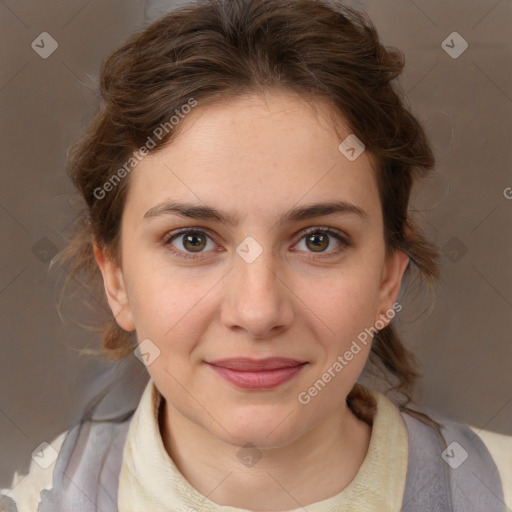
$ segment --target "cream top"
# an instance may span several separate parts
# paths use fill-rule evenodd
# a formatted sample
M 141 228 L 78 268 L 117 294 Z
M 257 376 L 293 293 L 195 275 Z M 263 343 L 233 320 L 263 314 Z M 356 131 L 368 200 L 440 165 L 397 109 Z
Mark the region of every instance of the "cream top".
M 200 493 L 189 483 L 179 471 L 164 447 L 159 428 L 158 411 L 162 397 L 151 379 L 142 396 L 141 401 L 130 425 L 124 450 L 119 486 L 118 501 L 119 512 L 138 512 L 142 510 L 162 511 L 177 510 L 185 512 L 201 511 L 218 512 L 250 512 L 246 509 L 216 504 Z M 338 494 L 290 512 L 326 512 L 336 510 L 348 512 L 399 512 L 405 488 L 408 454 L 407 430 L 398 410 L 390 400 L 381 393 L 370 390 L 377 401 L 377 409 L 374 419 L 368 452 L 358 472 L 349 485 Z M 224 477 L 219 474 L 219 483 Z
M 196 491 L 181 474 L 164 448 L 159 429 L 158 414 L 161 396 L 150 379 L 131 422 L 124 451 L 119 490 L 119 512 L 146 510 L 159 511 L 177 510 L 181 512 L 224 511 L 241 511 L 237 508 L 217 505 Z M 374 418 L 370 443 L 366 457 L 354 479 L 341 493 L 301 509 L 310 512 L 320 512 L 336 510 L 357 511 L 399 511 L 405 487 L 408 454 L 407 431 L 398 410 L 387 397 L 370 389 L 377 402 L 377 411 Z M 55 461 L 45 470 L 32 461 L 27 475 L 14 474 L 10 488 L 0 489 L 0 492 L 14 499 L 19 512 L 37 512 L 41 489 L 51 489 Z M 497 464 L 501 478 L 507 510 L 512 511 L 512 437 L 471 427 L 483 441 Z M 46 449 L 59 451 L 68 431 L 64 431 L 52 441 Z M 369 487 L 373 492 L 367 493 Z

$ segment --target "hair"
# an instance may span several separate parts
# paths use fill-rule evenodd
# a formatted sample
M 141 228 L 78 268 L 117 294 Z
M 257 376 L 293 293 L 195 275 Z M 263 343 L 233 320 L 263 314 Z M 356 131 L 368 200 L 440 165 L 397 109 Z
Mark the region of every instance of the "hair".
M 156 152 L 179 135 L 182 123 L 162 134 L 156 131 L 193 98 L 203 107 L 255 92 L 273 91 L 295 92 L 306 100 L 324 100 L 331 106 L 334 122 L 341 115 L 376 163 L 375 173 L 382 209 L 386 255 L 401 250 L 411 258 L 404 276 L 415 275 L 418 287 L 427 287 L 440 278 L 437 262 L 439 250 L 423 236 L 409 215 L 408 206 L 412 186 L 418 179 L 426 176 L 436 163 L 425 131 L 407 106 L 407 98 L 395 80 L 405 67 L 405 57 L 401 50 L 383 45 L 369 16 L 333 0 L 201 0 L 169 13 L 133 35 L 123 44 L 107 55 L 101 66 L 99 89 L 101 101 L 96 116 L 88 128 L 69 150 L 67 173 L 87 204 L 70 242 L 57 258 L 68 271 L 66 284 L 80 275 L 85 277 L 84 285 L 109 313 L 100 329 L 102 334 L 100 354 L 111 360 L 121 359 L 134 351 L 133 334 L 121 329 L 108 309 L 100 272 L 93 255 L 93 240 L 116 262 L 120 262 L 119 246 L 120 224 L 130 180 L 129 172 L 98 200 L 98 190 L 106 190 L 104 184 L 120 177 L 119 171 L 151 137 L 154 147 L 149 152 Z M 381 374 L 406 400 L 398 406 L 427 423 L 437 424 L 426 415 L 408 408 L 415 381 L 420 375 L 414 354 L 403 345 L 393 325 L 389 324 L 374 335 L 369 359 L 373 368 L 363 370 Z M 347 403 L 362 420 L 369 421 L 375 411 L 375 401 L 366 388 L 356 383 L 347 398 Z

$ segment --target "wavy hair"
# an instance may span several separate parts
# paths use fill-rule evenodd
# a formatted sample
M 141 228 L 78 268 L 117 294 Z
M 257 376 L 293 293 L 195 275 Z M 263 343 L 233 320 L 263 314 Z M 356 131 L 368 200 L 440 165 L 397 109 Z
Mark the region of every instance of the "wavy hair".
M 428 174 L 436 162 L 425 131 L 407 106 L 407 98 L 395 80 L 405 67 L 405 57 L 401 50 L 383 45 L 369 15 L 332 0 L 202 0 L 171 12 L 134 34 L 103 60 L 99 79 L 100 107 L 91 125 L 69 150 L 67 172 L 86 205 L 70 243 L 56 258 L 68 269 L 68 280 L 83 275 L 92 296 L 108 309 L 100 272 L 93 256 L 93 239 L 118 262 L 120 224 L 130 179 L 128 174 L 104 197 L 98 200 L 98 192 L 132 156 L 133 152 L 146 144 L 151 134 L 192 98 L 202 105 L 215 104 L 233 96 L 276 89 L 298 93 L 307 100 L 322 99 L 331 105 L 334 120 L 340 113 L 353 133 L 361 140 L 376 162 L 376 177 L 382 209 L 386 254 L 401 250 L 411 258 L 404 275 L 408 280 L 415 275 L 418 289 L 430 285 L 440 277 L 437 263 L 439 250 L 423 236 L 409 215 L 408 207 L 412 185 Z M 402 343 L 391 322 L 374 336 L 369 359 L 372 365 L 364 370 L 384 377 L 406 400 L 398 406 L 428 423 L 436 423 L 427 416 L 408 408 L 415 381 L 420 375 L 414 355 Z M 124 332 L 109 313 L 101 327 L 101 347 L 98 353 L 112 360 L 120 359 L 134 351 L 133 333 Z M 375 410 L 375 402 L 365 387 L 356 383 L 346 401 L 359 418 L 370 421 Z M 175 129 L 166 131 L 150 151 L 157 151 L 180 134 L 179 123 Z

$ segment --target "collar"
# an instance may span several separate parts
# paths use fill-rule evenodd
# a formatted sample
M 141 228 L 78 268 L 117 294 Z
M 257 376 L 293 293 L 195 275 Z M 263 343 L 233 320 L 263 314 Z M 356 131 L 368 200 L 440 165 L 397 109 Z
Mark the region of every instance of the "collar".
M 163 397 L 150 378 L 132 419 L 124 448 L 118 493 L 119 512 L 138 512 L 142 510 L 170 510 L 221 512 L 252 512 L 246 509 L 216 504 L 197 491 L 182 475 L 165 449 L 159 427 L 159 412 Z M 368 452 L 356 475 L 349 485 L 336 495 L 307 506 L 308 512 L 329 512 L 333 510 L 343 510 L 347 512 L 398 512 L 401 508 L 407 472 L 408 448 L 407 430 L 397 407 L 384 395 L 374 390 L 368 389 L 375 398 L 377 405 Z M 289 512 L 300 512 L 305 509 L 298 508 Z

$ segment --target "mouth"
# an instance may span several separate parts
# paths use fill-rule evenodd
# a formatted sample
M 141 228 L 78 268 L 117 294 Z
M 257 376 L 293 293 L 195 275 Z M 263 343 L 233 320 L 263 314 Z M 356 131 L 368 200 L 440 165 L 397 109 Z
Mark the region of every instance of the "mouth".
M 205 363 L 221 377 L 237 387 L 245 389 L 270 389 L 281 385 L 295 377 L 308 363 L 287 358 L 269 358 L 260 360 L 248 358 L 233 358 L 207 362 Z

